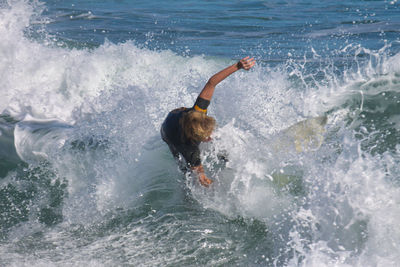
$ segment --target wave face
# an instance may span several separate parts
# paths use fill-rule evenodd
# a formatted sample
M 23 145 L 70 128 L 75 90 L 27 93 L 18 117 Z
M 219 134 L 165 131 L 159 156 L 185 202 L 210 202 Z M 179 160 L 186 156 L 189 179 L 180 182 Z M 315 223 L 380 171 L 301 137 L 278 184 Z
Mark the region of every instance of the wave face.
M 304 4 L 273 2 L 266 4 L 251 2 L 232 4 L 232 14 L 223 13 L 227 6 L 218 4 L 215 8 L 222 12 L 215 22 L 215 31 L 200 31 L 199 18 L 192 17 L 188 25 L 163 25 L 167 32 L 157 35 L 160 26 L 147 26 L 148 19 L 164 23 L 171 15 L 184 16 L 177 5 L 169 4 L 149 14 L 155 3 L 137 7 L 106 2 L 88 10 L 89 2 L 78 6 L 71 2 L 9 1 L 0 5 L 0 169 L 0 263 L 9 266 L 231 266 L 396 266 L 400 260 L 400 231 L 397 224 L 400 219 L 400 51 L 395 35 L 399 24 L 365 20 L 347 23 L 341 12 L 356 9 L 350 5 L 329 6 L 326 10 L 316 3 Z M 217 118 L 218 126 L 211 143 L 202 145 L 203 164 L 214 183 L 211 189 L 202 188 L 190 175 L 183 175 L 159 135 L 160 125 L 170 110 L 182 106 L 191 106 L 205 82 L 211 75 L 232 62 L 229 52 L 235 56 L 244 48 L 233 41 L 246 38 L 262 40 L 248 50 L 261 58 L 253 71 L 236 73 L 218 86 L 208 113 Z M 320 149 L 299 152 L 293 147 L 280 148 L 282 133 L 297 122 L 322 115 L 328 116 Z M 299 8 L 298 15 L 313 8 L 343 19 L 340 25 L 325 29 L 324 24 L 293 34 L 308 18 L 288 20 L 292 25 L 281 22 L 285 11 Z M 377 18 L 386 9 L 395 21 L 398 4 L 393 1 L 375 10 Z M 293 46 L 289 48 L 282 42 L 271 52 L 272 37 L 278 42 L 293 35 Z M 269 22 L 275 27 L 282 26 L 283 36 L 262 25 Z M 243 19 L 243 23 L 226 31 L 229 21 Z M 311 39 L 297 50 L 299 34 Z M 313 45 L 319 42 L 332 42 L 332 50 Z M 204 3 L 200 10 L 209 17 L 211 4 Z M 204 41 L 210 40 L 208 55 L 202 55 Z M 106 33 L 122 29 L 104 39 L 100 25 Z M 136 21 L 123 12 L 130 7 Z M 256 13 L 247 14 L 242 7 L 248 7 Z M 277 16 L 262 17 L 263 10 Z M 135 22 L 137 31 L 126 30 Z M 90 28 L 93 33 L 88 36 L 81 34 Z M 219 155 L 224 155 L 229 161 L 223 161 Z M 360 17 L 360 9 L 352 15 Z M 375 44 L 371 36 L 379 38 Z M 258 21 L 258 27 L 249 27 Z M 383 31 L 389 32 L 379 39 Z M 182 46 L 186 40 L 190 47 Z

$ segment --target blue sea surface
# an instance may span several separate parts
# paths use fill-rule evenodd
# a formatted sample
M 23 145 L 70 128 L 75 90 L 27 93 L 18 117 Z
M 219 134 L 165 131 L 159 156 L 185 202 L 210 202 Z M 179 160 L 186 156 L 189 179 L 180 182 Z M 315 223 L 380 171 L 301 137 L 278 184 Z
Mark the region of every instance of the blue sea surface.
M 100 46 L 106 39 L 114 43 L 121 43 L 132 39 L 136 44 L 155 49 L 170 49 L 178 54 L 215 56 L 227 58 L 236 58 L 249 53 L 256 55 L 262 60 L 283 62 L 290 58 L 302 58 L 311 48 L 329 54 L 350 44 L 359 44 L 368 49 L 379 49 L 387 43 L 398 39 L 400 16 L 397 1 L 222 1 L 105 1 L 101 3 L 89 1 L 47 1 L 45 15 L 52 21 L 46 28 L 48 33 L 54 35 L 59 42 L 73 42 L 77 46 Z
M 397 266 L 400 261 L 400 99 L 400 5 L 399 1 L 201 1 L 189 0 L 153 1 L 70 1 L 0 0 L 0 266 L 369 266 Z M 218 121 L 212 142 L 200 145 L 202 162 L 207 174 L 214 182 L 210 188 L 203 188 L 192 174 L 183 174 L 158 131 L 169 111 L 182 106 L 191 107 L 209 77 L 246 56 L 254 57 L 258 63 L 249 71 L 240 70 L 217 85 L 208 113 Z

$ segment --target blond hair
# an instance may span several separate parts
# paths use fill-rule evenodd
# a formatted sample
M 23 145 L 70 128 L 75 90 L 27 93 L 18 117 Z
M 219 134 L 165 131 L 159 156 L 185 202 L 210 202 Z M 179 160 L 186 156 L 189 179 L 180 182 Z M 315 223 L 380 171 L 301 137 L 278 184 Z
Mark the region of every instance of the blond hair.
M 191 111 L 184 113 L 182 118 L 180 122 L 182 126 L 184 133 L 185 137 L 191 140 L 197 141 L 201 142 L 206 140 L 211 134 L 214 129 L 216 123 L 214 118 L 206 115 L 205 113 L 196 111 L 192 109 Z

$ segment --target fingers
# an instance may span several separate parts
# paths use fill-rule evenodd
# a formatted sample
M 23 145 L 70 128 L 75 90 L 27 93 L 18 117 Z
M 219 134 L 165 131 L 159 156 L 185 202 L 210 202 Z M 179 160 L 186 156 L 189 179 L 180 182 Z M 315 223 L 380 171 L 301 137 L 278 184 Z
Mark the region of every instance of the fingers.
M 212 180 L 208 178 L 204 175 L 200 175 L 199 178 L 199 180 L 200 184 L 206 187 L 209 187 L 213 182 Z
M 241 67 L 246 70 L 248 70 L 254 66 L 256 62 L 254 58 L 251 58 L 248 56 L 240 60 Z

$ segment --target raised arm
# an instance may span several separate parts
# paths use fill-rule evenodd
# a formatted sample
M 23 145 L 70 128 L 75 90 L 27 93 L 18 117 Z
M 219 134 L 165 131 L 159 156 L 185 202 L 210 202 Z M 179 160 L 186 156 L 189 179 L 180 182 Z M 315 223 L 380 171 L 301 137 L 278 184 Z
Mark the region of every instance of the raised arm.
M 212 76 L 208 81 L 199 95 L 199 97 L 204 99 L 210 101 L 213 95 L 215 87 L 218 84 L 230 75 L 240 69 L 243 69 L 248 70 L 255 65 L 255 59 L 253 58 L 245 57 L 238 62 L 226 68 Z
M 222 70 L 211 77 L 206 84 L 199 95 L 194 106 L 194 108 L 198 111 L 206 113 L 207 112 L 207 108 L 213 95 L 215 87 L 222 81 L 230 75 L 240 69 L 248 70 L 254 66 L 255 62 L 254 58 L 246 57 L 238 62 Z M 192 172 L 193 171 L 198 175 L 199 181 L 203 186 L 208 187 L 213 181 L 205 175 L 203 166 L 201 164 L 192 168 Z

